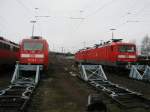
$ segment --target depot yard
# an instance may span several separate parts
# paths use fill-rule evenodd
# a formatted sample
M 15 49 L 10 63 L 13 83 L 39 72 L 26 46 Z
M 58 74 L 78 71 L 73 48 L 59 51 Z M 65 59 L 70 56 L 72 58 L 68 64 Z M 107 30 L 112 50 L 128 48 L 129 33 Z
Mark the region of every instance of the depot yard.
M 117 105 L 109 98 L 103 93 L 102 92 L 98 92 L 86 83 L 84 82 L 74 75 L 71 74 L 72 71 L 74 74 L 78 74 L 78 70 L 77 69 L 74 65 L 74 60 L 71 59 L 71 60 L 62 55 L 54 55 L 51 57 L 53 60 L 49 70 L 48 77 L 41 80 L 39 86 L 36 91 L 31 102 L 30 108 L 29 111 L 32 112 L 32 111 L 39 112 L 41 111 L 46 112 L 85 112 L 88 98 L 89 93 L 90 94 L 94 94 L 99 93 L 102 98 L 103 102 L 106 104 L 107 108 L 110 112 L 123 112 L 127 111 L 131 112 L 135 111 L 139 112 L 143 111 L 148 112 L 144 109 L 131 109 L 127 110 L 119 107 L 119 105 Z M 115 75 L 114 79 L 112 78 L 114 77 L 109 75 L 110 80 L 119 79 L 119 77 Z M 136 87 L 141 84 L 145 84 L 142 82 L 138 82 L 137 80 L 136 84 L 132 84 Z M 142 91 L 147 91 L 146 88 Z M 130 79 L 125 79 L 128 80 L 133 81 Z M 141 86 L 139 89 L 142 88 Z
M 91 89 L 84 83 L 80 80 L 75 77 L 70 75 L 69 72 L 74 61 L 66 60 L 63 55 L 62 57 L 61 55 L 59 56 L 53 55 L 52 58 L 48 75 L 48 77 L 46 77 L 42 78 L 36 91 L 31 102 L 31 106 L 30 107 L 29 112 L 70 112 L 84 112 L 86 108 L 88 95 L 92 93 L 94 93 L 95 92 Z
M 88 99 L 88 95 L 93 94 L 99 94 L 101 98 L 101 99 L 106 105 L 108 112 L 150 112 L 149 110 L 140 108 L 128 109 L 122 108 L 104 93 L 99 91 L 97 91 L 86 83 L 78 78 L 77 76 L 79 72 L 77 68 L 74 64 L 74 60 L 73 59 L 69 57 L 69 58 L 64 55 L 60 54 L 51 54 L 50 57 L 50 62 L 49 70 L 47 76 L 41 76 L 41 79 L 37 88 L 34 93 L 32 98 L 31 101 L 27 107 L 27 111 L 30 112 L 86 112 L 87 101 Z M 120 76 L 112 73 L 106 72 L 106 74 L 109 80 L 122 86 L 135 91 L 142 93 L 145 97 L 150 98 L 150 94 L 149 96 L 150 90 L 149 83 L 147 83 L 130 79 L 126 76 L 122 76 L 124 75 Z M 4 72 L 2 72 L 0 83 L 0 88 L 3 89 L 9 85 L 11 79 L 11 75 L 13 72 L 13 70 L 8 73 Z

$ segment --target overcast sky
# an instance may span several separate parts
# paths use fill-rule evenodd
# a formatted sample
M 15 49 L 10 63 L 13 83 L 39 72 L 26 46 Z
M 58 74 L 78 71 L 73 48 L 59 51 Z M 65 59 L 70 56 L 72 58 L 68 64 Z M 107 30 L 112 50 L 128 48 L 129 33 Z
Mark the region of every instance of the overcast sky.
M 110 29 L 112 28 L 116 29 L 114 32 L 114 38 L 123 38 L 125 41 L 136 42 L 139 44 L 141 39 L 147 34 L 150 34 L 150 0 L 0 0 L 0 35 L 1 35 L 8 39 L 16 42 L 20 42 L 23 38 L 27 38 L 31 36 L 32 28 L 31 20 L 35 20 L 39 21 L 35 25 L 35 30 L 34 35 L 42 35 L 46 39 L 47 39 L 51 50 L 60 51 L 64 46 L 65 51 L 75 51 L 86 46 L 91 46 L 98 43 L 102 40 L 107 40 L 111 39 L 111 33 Z M 35 18 L 35 16 L 51 16 L 49 17 L 39 17 Z

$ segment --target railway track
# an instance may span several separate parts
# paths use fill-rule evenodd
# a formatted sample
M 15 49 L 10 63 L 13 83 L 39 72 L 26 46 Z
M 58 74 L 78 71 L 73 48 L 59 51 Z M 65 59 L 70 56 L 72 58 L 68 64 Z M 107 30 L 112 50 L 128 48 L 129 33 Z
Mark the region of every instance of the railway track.
M 81 65 L 79 66 L 80 70 L 80 78 L 82 79 L 95 88 L 99 91 L 103 91 L 106 95 L 113 99 L 113 101 L 114 101 L 122 107 L 125 108 L 147 108 L 145 109 L 150 108 L 150 100 L 146 98 L 140 93 L 132 91 L 126 88 L 122 87 L 117 84 L 115 84 L 109 81 L 106 76 L 101 66 L 99 65 Z
M 16 83 L 9 86 L 4 90 L 1 91 L 0 98 L 0 112 L 17 112 L 24 111 L 27 105 L 28 104 L 32 94 L 35 88 L 35 86 L 27 82 L 25 83 L 27 84 Z M 27 78 L 26 80 L 28 80 Z
M 123 88 L 119 86 L 108 81 L 100 80 L 96 80 L 94 81 L 89 81 L 88 83 L 94 87 L 98 90 L 105 92 L 105 94 L 106 94 L 110 97 L 116 102 L 122 106 L 122 107 L 129 108 L 138 108 L 136 107 L 140 108 L 138 107 L 145 108 L 149 108 L 150 106 L 150 100 L 147 99 L 142 96 L 143 95 L 129 90 L 125 88 Z
M 22 112 L 26 111 L 27 108 L 26 108 L 29 103 L 29 102 L 34 91 L 38 83 L 39 79 L 39 75 L 40 71 L 39 66 L 35 67 L 29 67 L 32 69 L 24 69 L 26 66 L 22 69 L 22 66 L 16 65 L 16 68 L 13 77 L 11 81 L 11 86 L 10 84 L 7 88 L 0 91 L 0 112 Z M 36 74 L 30 74 L 30 76 L 23 74 L 21 74 L 21 71 L 24 70 L 24 73 L 28 73 L 29 72 L 33 73 L 34 70 Z M 20 71 L 20 75 L 19 73 Z

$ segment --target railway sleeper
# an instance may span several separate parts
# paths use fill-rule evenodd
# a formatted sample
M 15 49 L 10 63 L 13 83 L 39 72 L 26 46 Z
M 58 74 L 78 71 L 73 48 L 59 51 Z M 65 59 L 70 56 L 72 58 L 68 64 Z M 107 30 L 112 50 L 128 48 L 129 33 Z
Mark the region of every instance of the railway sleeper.
M 150 106 L 150 101 L 140 96 L 140 97 L 133 94 L 129 94 L 125 95 L 121 95 L 113 97 L 112 97 L 115 101 L 123 106 L 127 107 L 128 108 L 133 108 L 140 107 L 149 108 L 150 107 L 149 104 Z
M 131 108 L 142 107 L 146 108 L 150 107 L 150 101 L 142 97 L 142 95 L 138 93 L 130 91 L 128 89 L 116 87 L 114 86 L 108 86 L 113 88 L 108 88 L 104 86 L 99 88 L 98 89 L 98 85 L 96 88 L 101 91 L 101 90 L 105 92 L 114 100 L 121 105 L 127 108 Z
M 24 99 L 20 97 L 15 97 L 9 96 L 11 97 L 6 96 L 8 97 L 0 97 L 0 107 L 14 107 L 18 107 L 22 105 L 26 99 Z M 1 109 L 2 108 L 0 108 L 0 109 Z

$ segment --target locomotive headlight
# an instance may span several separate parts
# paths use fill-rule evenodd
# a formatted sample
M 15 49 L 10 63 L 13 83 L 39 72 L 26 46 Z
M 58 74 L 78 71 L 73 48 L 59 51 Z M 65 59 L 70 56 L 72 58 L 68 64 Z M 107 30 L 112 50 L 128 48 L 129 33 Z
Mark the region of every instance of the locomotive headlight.
M 31 56 L 28 54 L 21 54 L 21 57 L 24 58 L 29 58 Z
M 37 54 L 36 53 L 35 58 L 44 58 L 44 54 Z
M 118 58 L 126 58 L 126 55 L 118 55 Z

